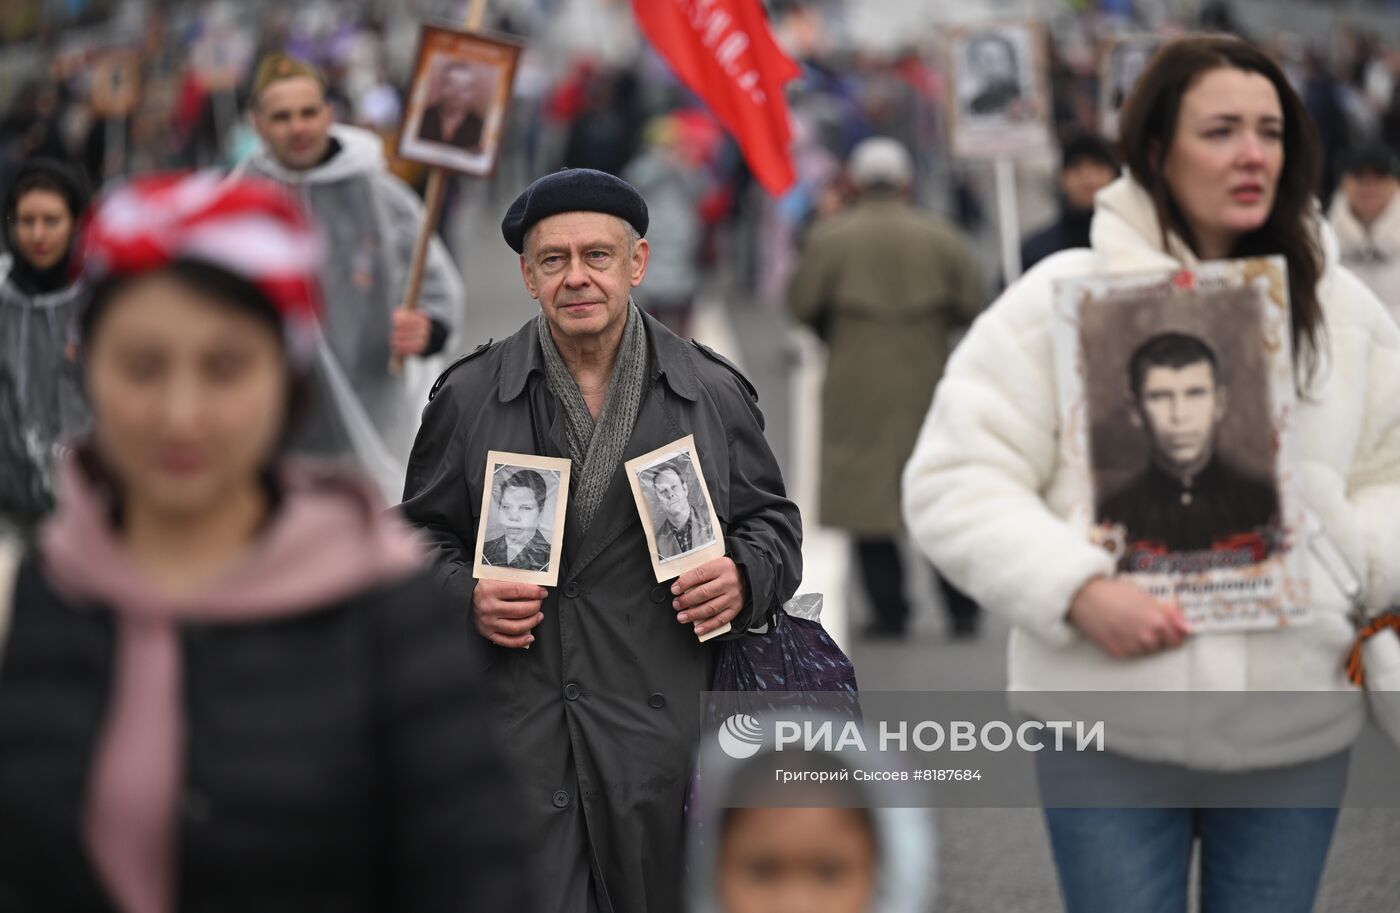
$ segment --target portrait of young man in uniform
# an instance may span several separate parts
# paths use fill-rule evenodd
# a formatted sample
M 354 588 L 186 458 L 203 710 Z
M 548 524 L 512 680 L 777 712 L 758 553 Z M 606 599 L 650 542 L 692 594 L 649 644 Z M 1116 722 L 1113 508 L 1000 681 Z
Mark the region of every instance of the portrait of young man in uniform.
M 1226 550 L 1241 547 L 1245 539 L 1266 546 L 1256 551 L 1256 561 L 1267 554 L 1268 529 L 1279 521 L 1279 499 L 1275 482 L 1243 468 L 1218 452 L 1220 430 L 1229 413 L 1229 396 L 1215 351 L 1201 338 L 1175 331 L 1152 336 L 1135 349 L 1128 363 L 1128 381 L 1132 404 L 1130 420 L 1144 434 L 1150 455 L 1147 466 L 1126 485 L 1100 499 L 1097 517 L 1102 524 L 1122 525 L 1125 535 L 1125 562 L 1144 550 L 1155 554 Z

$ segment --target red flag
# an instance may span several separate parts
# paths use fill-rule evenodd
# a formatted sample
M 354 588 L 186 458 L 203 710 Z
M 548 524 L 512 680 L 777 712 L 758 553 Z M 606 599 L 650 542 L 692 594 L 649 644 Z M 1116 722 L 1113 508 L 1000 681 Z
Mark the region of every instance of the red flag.
M 800 69 L 777 45 L 770 32 L 760 0 L 633 0 L 634 14 L 648 40 L 669 63 L 682 82 L 703 99 L 740 146 L 757 181 L 769 192 L 779 196 L 796 181 L 788 149 L 791 135 L 783 84 L 799 75 Z

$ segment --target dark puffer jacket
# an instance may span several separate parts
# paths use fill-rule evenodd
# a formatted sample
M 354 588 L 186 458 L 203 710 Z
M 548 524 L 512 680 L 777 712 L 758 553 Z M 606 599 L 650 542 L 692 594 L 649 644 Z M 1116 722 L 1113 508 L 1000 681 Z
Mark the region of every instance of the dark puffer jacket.
M 411 911 L 527 911 L 515 794 L 491 738 L 474 634 L 450 618 L 436 587 L 417 575 L 377 587 L 324 609 L 275 622 L 181 627 L 187 744 L 178 836 L 177 910 L 197 913 Z M 94 913 L 112 909 L 88 861 L 81 834 L 84 794 L 113 676 L 115 633 L 111 612 L 67 604 L 45 579 L 32 553 L 19 568 L 10 636 L 0 657 L 0 913 L 43 911 Z

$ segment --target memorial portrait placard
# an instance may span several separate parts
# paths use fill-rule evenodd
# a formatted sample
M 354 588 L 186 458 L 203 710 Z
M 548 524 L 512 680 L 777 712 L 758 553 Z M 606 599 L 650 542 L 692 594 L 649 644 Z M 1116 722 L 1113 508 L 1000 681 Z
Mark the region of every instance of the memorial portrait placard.
M 126 49 L 105 51 L 96 61 L 90 75 L 89 107 L 95 116 L 103 118 L 124 118 L 131 114 L 139 102 L 141 89 L 140 58 L 136 51 Z
M 724 536 L 704 478 L 693 435 L 687 436 L 627 462 L 625 468 L 645 531 L 652 566 L 658 583 L 667 581 L 725 554 Z
M 508 111 L 521 45 L 506 39 L 430 25 L 424 25 L 397 143 L 397 155 L 405 160 L 480 177 L 490 176 L 496 167 L 505 118 Z
M 1296 487 L 1295 393 L 1285 262 L 1273 257 L 1206 263 L 1181 271 L 1080 278 L 1056 282 L 1054 341 L 1061 428 L 1061 456 L 1070 479 L 1071 522 L 1117 558 L 1119 575 L 1162 599 L 1177 600 L 1196 632 L 1225 631 L 1299 624 L 1309 616 L 1303 515 Z
M 1118 35 L 1106 43 L 1099 63 L 1099 95 L 1100 129 L 1107 138 L 1115 139 L 1119 136 L 1118 122 L 1119 112 L 1144 69 L 1164 40 L 1161 36 L 1151 33 Z
M 476 545 L 473 576 L 477 578 L 531 583 L 550 588 L 557 583 L 569 489 L 571 465 L 569 460 L 489 450 Z
M 658 582 L 668 581 L 724 555 L 726 551 L 723 529 L 707 488 L 693 434 L 628 461 L 624 466 L 641 520 L 655 577 Z M 703 643 L 731 630 L 731 624 L 726 623 L 698 637 Z
M 1034 21 L 1009 21 L 961 26 L 950 30 L 948 42 L 949 114 L 954 155 L 985 158 L 1012 157 L 1047 150 L 1051 147 L 1050 104 L 1042 27 Z

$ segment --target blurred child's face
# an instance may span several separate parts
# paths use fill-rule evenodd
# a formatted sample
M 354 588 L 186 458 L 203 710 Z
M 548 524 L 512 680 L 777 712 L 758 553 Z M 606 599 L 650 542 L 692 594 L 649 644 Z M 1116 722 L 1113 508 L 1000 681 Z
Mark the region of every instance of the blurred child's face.
M 723 913 L 867 913 L 873 902 L 877 864 L 875 844 L 867 812 L 859 809 L 825 808 L 775 808 L 771 809 L 735 809 L 726 825 L 720 848 L 717 893 Z

